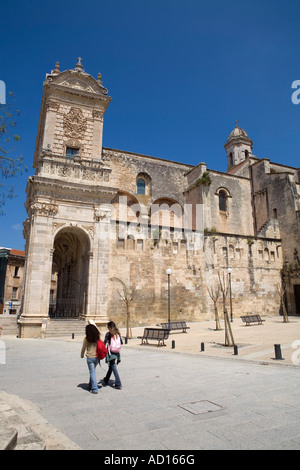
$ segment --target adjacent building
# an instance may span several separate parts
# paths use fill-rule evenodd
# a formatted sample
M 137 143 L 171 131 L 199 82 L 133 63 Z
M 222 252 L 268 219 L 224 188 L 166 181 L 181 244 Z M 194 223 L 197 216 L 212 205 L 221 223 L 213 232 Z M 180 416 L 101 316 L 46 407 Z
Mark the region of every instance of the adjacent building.
M 13 318 L 16 320 L 20 314 L 22 294 L 25 257 L 25 251 L 17 250 L 8 248 L 0 247 L 0 320 L 8 317 Z

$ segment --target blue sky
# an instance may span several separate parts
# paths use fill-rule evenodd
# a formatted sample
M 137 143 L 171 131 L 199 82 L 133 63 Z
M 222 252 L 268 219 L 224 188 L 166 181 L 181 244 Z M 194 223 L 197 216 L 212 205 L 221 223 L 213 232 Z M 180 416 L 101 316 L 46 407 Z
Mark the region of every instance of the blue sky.
M 125 0 L 92 0 L 85 3 L 76 0 L 28 1 L 17 1 L 1 3 L 0 54 L 0 78 L 15 95 L 17 108 L 21 110 L 17 131 L 22 138 L 16 145 L 16 151 L 22 153 L 29 170 L 27 174 L 12 180 L 18 197 L 6 202 L 6 215 L 0 217 L 0 245 L 24 250 L 22 225 L 27 215 L 24 207 L 27 177 L 33 173 L 32 164 L 44 79 L 59 60 L 61 70 L 75 68 L 78 56 L 82 57 L 84 70 L 96 78 L 99 71 L 102 75 L 103 84 L 113 99 L 105 115 L 103 146 L 135 152 L 195 165 L 203 160 L 211 170 L 227 171 L 226 153 L 223 146 L 237 119 L 254 143 L 253 152 L 256 156 L 295 167 L 300 167 L 300 106 L 292 103 L 292 82 L 300 79 L 300 0 L 254 0 L 250 2 L 241 0 Z

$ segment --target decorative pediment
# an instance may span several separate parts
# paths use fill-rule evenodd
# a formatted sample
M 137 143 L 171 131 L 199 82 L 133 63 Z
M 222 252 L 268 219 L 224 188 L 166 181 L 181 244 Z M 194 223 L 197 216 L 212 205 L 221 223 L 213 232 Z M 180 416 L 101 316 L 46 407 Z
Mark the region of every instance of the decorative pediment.
M 54 71 L 46 76 L 46 82 L 55 85 L 57 85 L 74 90 L 91 93 L 99 95 L 107 95 L 108 91 L 102 84 L 101 78 L 101 74 L 98 74 L 97 80 L 87 73 L 83 71 L 75 69 L 76 70 L 67 70 L 62 72 L 56 71 L 56 73 L 53 73 Z
M 89 84 L 77 78 L 70 78 L 60 83 L 60 85 L 65 86 L 69 88 L 95 93 L 100 92 L 93 87 Z

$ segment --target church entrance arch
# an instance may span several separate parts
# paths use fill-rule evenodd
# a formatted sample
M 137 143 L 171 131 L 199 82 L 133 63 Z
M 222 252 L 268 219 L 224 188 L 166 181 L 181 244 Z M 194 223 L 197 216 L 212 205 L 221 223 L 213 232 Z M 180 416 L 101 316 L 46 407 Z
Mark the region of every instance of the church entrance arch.
M 50 318 L 78 318 L 86 314 L 89 271 L 89 259 L 90 243 L 88 235 L 81 229 L 74 227 L 68 227 L 60 230 L 55 237 L 53 248 L 53 255 L 51 285 L 49 312 Z

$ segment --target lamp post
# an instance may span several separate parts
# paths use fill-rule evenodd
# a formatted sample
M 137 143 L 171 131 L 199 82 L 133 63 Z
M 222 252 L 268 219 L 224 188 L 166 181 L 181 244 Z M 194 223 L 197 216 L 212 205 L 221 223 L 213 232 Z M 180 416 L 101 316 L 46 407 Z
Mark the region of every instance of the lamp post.
M 230 318 L 231 322 L 233 322 L 233 318 L 232 305 L 232 296 L 231 281 L 231 277 L 232 269 L 230 268 L 228 268 L 227 271 L 229 275 L 229 279 L 230 293 Z
M 170 328 L 170 275 L 172 274 L 172 270 L 168 268 L 166 271 L 166 273 L 168 276 L 168 325 Z

